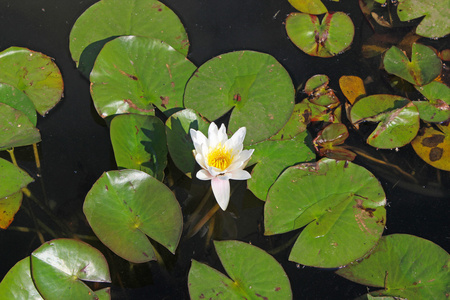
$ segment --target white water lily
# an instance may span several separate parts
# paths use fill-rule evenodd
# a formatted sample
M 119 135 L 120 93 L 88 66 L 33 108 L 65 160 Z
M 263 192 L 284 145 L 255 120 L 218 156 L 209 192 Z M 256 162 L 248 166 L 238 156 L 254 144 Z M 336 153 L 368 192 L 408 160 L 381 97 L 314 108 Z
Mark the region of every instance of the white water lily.
M 253 153 L 254 149 L 248 150 L 243 150 L 243 143 L 247 129 L 244 127 L 239 128 L 230 139 L 228 139 L 225 126 L 222 123 L 220 130 L 213 121 L 208 130 L 208 138 L 201 132 L 190 128 L 190 133 L 195 149 L 193 152 L 197 162 L 203 169 L 197 172 L 196 177 L 201 180 L 211 180 L 212 190 L 217 202 L 222 210 L 226 210 L 229 202 L 230 194 L 230 179 L 237 180 L 246 180 L 251 178 L 251 175 L 244 169 Z

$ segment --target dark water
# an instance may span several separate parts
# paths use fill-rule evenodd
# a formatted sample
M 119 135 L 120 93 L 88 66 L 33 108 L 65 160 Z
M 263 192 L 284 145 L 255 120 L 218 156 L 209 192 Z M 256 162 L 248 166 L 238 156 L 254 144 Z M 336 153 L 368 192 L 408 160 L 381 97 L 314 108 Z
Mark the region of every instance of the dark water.
M 79 233 L 89 234 L 81 209 L 86 193 L 102 172 L 115 168 L 108 130 L 103 120 L 99 118 L 92 105 L 89 92 L 89 82 L 76 70 L 69 53 L 69 33 L 74 23 L 84 10 L 97 1 L 52 0 L 0 0 L 0 51 L 12 46 L 26 47 L 53 57 L 61 70 L 65 84 L 64 99 L 44 118 L 39 118 L 38 125 L 43 139 L 39 146 L 42 163 L 42 177 L 48 202 L 54 206 L 54 211 Z M 327 8 L 348 13 L 356 26 L 355 39 L 350 50 L 335 58 L 325 59 L 310 57 L 299 50 L 287 39 L 283 23 L 287 15 L 294 10 L 287 1 L 273 0 L 227 0 L 167 0 L 163 2 L 177 13 L 187 30 L 191 45 L 189 59 L 198 66 L 216 55 L 235 50 L 249 49 L 271 54 L 288 70 L 296 87 L 314 74 L 328 74 L 333 89 L 338 90 L 338 78 L 343 75 L 357 75 L 365 78 L 372 68 L 359 61 L 362 36 L 370 35 L 370 30 L 355 1 L 345 5 L 326 1 Z M 449 196 L 427 197 L 427 181 L 435 181 L 436 171 L 417 160 L 410 168 L 408 162 L 413 162 L 415 155 L 407 145 L 396 153 L 380 151 L 397 163 L 406 162 L 402 167 L 409 168 L 425 179 L 423 185 L 426 192 L 399 183 L 400 177 L 377 175 L 377 167 L 367 164 L 367 160 L 357 159 L 357 163 L 365 165 L 378 176 L 388 196 L 386 234 L 407 233 L 433 241 L 448 251 L 450 247 L 448 234 Z M 130 265 L 103 248 L 112 271 L 120 275 L 124 288 L 115 278 L 112 287 L 112 299 L 188 299 L 186 278 L 191 258 L 207 263 L 223 271 L 212 248 L 200 234 L 190 239 L 182 241 L 175 257 L 167 255 L 167 269 L 161 267 L 155 262 L 133 266 L 133 271 L 129 272 Z M 290 279 L 295 299 L 352 299 L 367 292 L 367 288 L 339 277 L 331 271 L 299 266 L 287 261 L 290 246 L 275 254 L 276 259 L 282 264 Z M 297 232 L 267 238 L 261 234 L 263 203 L 244 191 L 244 186 L 238 186 L 241 196 L 233 200 L 239 209 L 236 219 L 225 213 L 221 219 L 225 227 L 231 228 L 231 232 L 223 232 L 221 238 L 235 238 L 269 250 L 288 242 Z M 19 260 L 30 254 L 40 243 L 35 234 L 9 230 L 0 232 L 0 279 Z M 16 148 L 20 166 L 37 179 L 31 148 Z M 28 207 L 36 211 L 37 217 L 45 217 L 30 203 L 25 201 L 12 226 L 35 227 L 24 210 Z M 29 187 L 37 197 L 45 198 L 38 179 Z M 447 190 L 450 186 L 448 172 L 441 172 L 442 184 Z M 195 180 L 193 190 L 201 194 L 206 187 Z M 362 139 L 356 136 L 351 143 L 360 143 Z M 183 199 L 183 185 L 178 191 Z

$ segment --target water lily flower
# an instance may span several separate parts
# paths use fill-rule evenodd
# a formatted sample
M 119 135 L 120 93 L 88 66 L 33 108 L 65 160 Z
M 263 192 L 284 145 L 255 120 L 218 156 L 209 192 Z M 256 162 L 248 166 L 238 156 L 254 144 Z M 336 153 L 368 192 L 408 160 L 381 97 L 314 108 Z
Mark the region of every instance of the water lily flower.
M 226 210 L 229 202 L 230 194 L 230 179 L 237 180 L 246 180 L 252 177 L 248 172 L 243 170 L 249 161 L 254 149 L 248 150 L 243 150 L 243 143 L 247 129 L 244 127 L 239 128 L 230 139 L 228 139 L 225 126 L 222 124 L 219 130 L 216 124 L 213 121 L 208 128 L 208 138 L 201 132 L 190 128 L 190 133 L 195 149 L 193 153 L 197 162 L 202 169 L 196 173 L 196 177 L 201 180 L 211 180 L 212 190 L 217 202 L 222 210 Z

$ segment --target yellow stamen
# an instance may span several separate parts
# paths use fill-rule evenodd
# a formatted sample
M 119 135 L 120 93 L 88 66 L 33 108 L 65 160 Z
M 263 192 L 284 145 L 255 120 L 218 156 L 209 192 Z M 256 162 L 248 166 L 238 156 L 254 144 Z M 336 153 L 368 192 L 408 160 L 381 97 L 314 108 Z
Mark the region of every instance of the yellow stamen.
M 223 171 L 224 170 L 230 165 L 232 161 L 231 152 L 223 147 L 222 148 L 220 144 L 208 154 L 208 165 L 214 167 Z

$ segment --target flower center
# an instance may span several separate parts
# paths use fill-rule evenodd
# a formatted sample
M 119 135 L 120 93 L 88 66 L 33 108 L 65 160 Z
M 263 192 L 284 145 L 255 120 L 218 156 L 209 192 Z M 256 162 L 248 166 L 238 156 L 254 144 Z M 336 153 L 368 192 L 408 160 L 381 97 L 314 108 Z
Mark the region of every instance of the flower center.
M 211 151 L 208 155 L 208 165 L 214 167 L 223 171 L 224 170 L 230 165 L 232 161 L 231 152 L 224 148 L 219 145 L 216 148 Z

